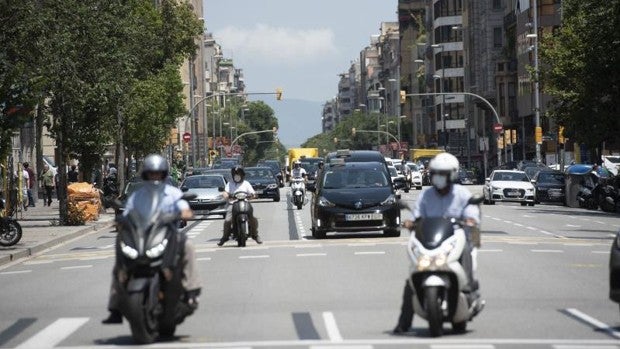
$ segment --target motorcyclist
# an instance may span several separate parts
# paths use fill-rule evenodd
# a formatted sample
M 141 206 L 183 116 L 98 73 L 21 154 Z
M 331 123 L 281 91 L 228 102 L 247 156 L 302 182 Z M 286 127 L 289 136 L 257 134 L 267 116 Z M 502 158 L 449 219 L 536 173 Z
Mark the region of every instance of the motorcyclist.
M 301 162 L 297 160 L 297 161 L 294 162 L 292 172 L 291 174 L 292 178 L 302 178 L 305 180 L 307 177 L 307 173 L 305 169 L 301 166 Z
M 232 214 L 232 204 L 234 200 L 233 194 L 240 191 L 248 193 L 250 195 L 250 199 L 256 197 L 256 194 L 251 184 L 247 181 L 245 181 L 245 171 L 242 166 L 237 165 L 231 169 L 232 180 L 226 184 L 223 195 L 225 199 L 229 200 L 223 227 L 223 234 L 220 240 L 217 244 L 219 246 L 223 246 L 225 242 L 229 240 L 231 232 Z M 253 216 L 251 216 L 249 222 L 250 235 L 258 244 L 262 244 L 262 241 L 258 234 L 258 220 Z
M 404 159 L 402 159 L 401 164 L 401 171 L 406 180 L 408 186 L 408 188 L 411 183 L 411 180 L 410 175 L 411 171 L 409 167 L 407 165 L 407 161 Z
M 140 202 L 135 202 L 134 198 L 144 191 L 154 190 L 154 186 L 164 185 L 163 197 L 160 205 L 164 211 L 177 212 L 181 220 L 187 220 L 193 218 L 193 212 L 186 200 L 180 200 L 183 194 L 182 191 L 175 187 L 165 183 L 169 170 L 169 166 L 165 158 L 156 154 L 152 154 L 145 158 L 141 174 L 142 178 L 146 183 L 128 198 L 122 215 L 127 215 Z M 195 263 L 195 248 L 186 238 L 184 247 L 183 274 L 182 284 L 185 291 L 184 300 L 191 307 L 195 309 L 198 305 L 198 298 L 201 290 L 199 278 Z M 113 271 L 112 284 L 108 306 L 110 312 L 109 317 L 103 320 L 102 323 L 107 324 L 118 324 L 122 323 L 122 317 L 119 307 L 118 290 L 119 286 L 117 276 L 118 266 L 114 265 Z
M 480 222 L 480 211 L 478 206 L 467 204 L 472 195 L 468 189 L 456 183 L 458 177 L 459 162 L 457 158 L 449 153 L 442 153 L 435 156 L 429 164 L 430 179 L 432 186 L 424 189 L 415 203 L 413 211 L 413 220 L 405 220 L 402 225 L 409 230 L 414 230 L 417 220 L 429 217 L 452 217 L 464 219 L 468 238 L 468 243 L 464 250 L 460 261 L 468 275 L 469 283 L 465 290 L 471 302 L 476 302 L 476 313 L 483 309 L 484 301 L 479 298 L 478 283 L 474 278 L 473 272 L 475 268 L 475 247 L 480 246 L 480 240 L 478 226 Z M 409 332 L 414 316 L 412 299 L 414 291 L 408 279 L 405 285 L 401 310 L 397 326 L 393 331 L 394 335 Z

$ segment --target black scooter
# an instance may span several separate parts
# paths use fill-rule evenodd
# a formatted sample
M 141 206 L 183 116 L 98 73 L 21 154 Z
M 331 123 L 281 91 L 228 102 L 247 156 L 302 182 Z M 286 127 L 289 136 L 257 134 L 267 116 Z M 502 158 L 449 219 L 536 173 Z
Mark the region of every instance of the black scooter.
M 16 244 L 21 240 L 22 234 L 22 229 L 20 224 L 13 218 L 9 216 L 4 216 L 3 214 L 6 204 L 4 199 L 0 199 L 0 245 L 5 247 L 12 246 Z
M 249 221 L 252 216 L 253 218 L 253 208 L 248 199 L 249 193 L 239 191 L 231 195 L 235 199 L 232 204 L 232 228 L 231 230 L 235 239 L 236 239 L 238 247 L 245 247 L 250 233 L 249 228 Z
M 116 264 L 118 269 L 115 274 L 119 287 L 120 311 L 130 324 L 133 339 L 140 344 L 152 343 L 159 335 L 166 336 L 174 335 L 177 325 L 183 322 L 185 318 L 193 313 L 193 309 L 183 302 L 184 290 L 182 284 L 182 268 L 183 254 L 186 235 L 178 232 L 179 215 L 163 212 L 160 208 L 165 184 L 154 185 L 150 190 L 144 190 L 136 193 L 135 201 L 140 203 L 126 214 L 117 216 L 118 230 L 116 245 Z M 182 199 L 189 200 L 195 198 L 196 194 L 184 194 Z M 122 205 L 117 199 L 113 206 Z

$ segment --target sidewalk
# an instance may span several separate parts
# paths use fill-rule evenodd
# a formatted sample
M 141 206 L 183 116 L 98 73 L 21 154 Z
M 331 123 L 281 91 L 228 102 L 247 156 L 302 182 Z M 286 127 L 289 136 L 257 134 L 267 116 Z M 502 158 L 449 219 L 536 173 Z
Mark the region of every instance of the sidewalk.
M 51 206 L 43 206 L 43 200 L 38 200 L 36 207 L 28 207 L 28 210 L 18 213 L 16 217 L 22 228 L 23 233 L 21 239 L 15 246 L 5 247 L 0 246 L 0 266 L 16 260 L 30 256 L 51 247 L 80 236 L 86 233 L 106 228 L 112 226 L 114 218 L 114 212 L 109 208 L 106 213 L 100 214 L 98 221 L 88 222 L 84 225 L 80 226 L 60 226 L 52 224 L 57 224 L 59 216 L 59 210 L 58 201 L 55 199 Z

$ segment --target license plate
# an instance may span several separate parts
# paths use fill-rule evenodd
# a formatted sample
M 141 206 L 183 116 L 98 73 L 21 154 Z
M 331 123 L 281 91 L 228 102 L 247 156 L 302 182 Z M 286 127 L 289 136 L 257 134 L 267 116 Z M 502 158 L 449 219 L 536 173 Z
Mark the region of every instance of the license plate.
M 257 195 L 263 194 L 263 190 L 257 190 L 255 191 Z
M 345 216 L 345 220 L 348 221 L 354 221 L 375 220 L 382 220 L 383 217 L 381 213 L 367 213 L 363 214 L 346 214 Z
M 557 189 L 555 190 L 549 190 L 548 192 L 549 196 L 558 197 L 562 195 L 562 194 L 561 190 L 557 190 Z
M 510 191 L 506 194 L 509 196 L 518 196 L 520 195 L 518 191 Z

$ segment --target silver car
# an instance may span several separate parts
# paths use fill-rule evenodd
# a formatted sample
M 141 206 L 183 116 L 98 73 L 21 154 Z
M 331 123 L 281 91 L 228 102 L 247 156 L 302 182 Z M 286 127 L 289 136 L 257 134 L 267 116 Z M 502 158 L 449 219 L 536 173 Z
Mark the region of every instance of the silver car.
M 181 190 L 188 193 L 196 194 L 196 198 L 188 202 L 190 206 L 196 215 L 220 215 L 224 217 L 226 213 L 226 207 L 227 203 L 222 194 L 226 183 L 225 178 L 221 175 L 197 175 L 188 177 L 181 183 Z

